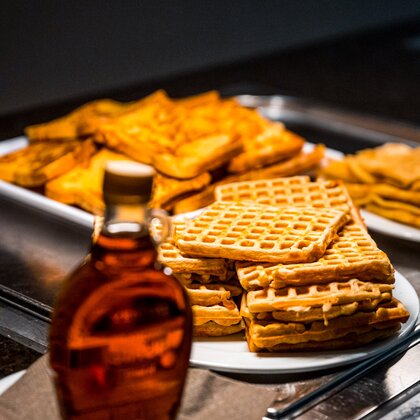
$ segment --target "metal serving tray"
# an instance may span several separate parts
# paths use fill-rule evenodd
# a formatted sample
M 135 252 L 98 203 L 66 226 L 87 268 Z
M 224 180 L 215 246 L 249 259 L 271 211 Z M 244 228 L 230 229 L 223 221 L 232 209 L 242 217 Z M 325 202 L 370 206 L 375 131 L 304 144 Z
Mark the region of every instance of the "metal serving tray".
M 50 200 L 39 194 L 4 182 L 0 182 L 0 300 L 2 313 L 8 308 L 15 314 L 21 313 L 48 323 L 52 306 L 62 280 L 84 257 L 88 249 L 93 223 L 93 216 L 81 210 Z M 370 147 L 391 141 L 403 142 L 412 145 L 418 145 L 420 141 L 420 131 L 418 127 L 401 123 L 344 111 L 294 97 L 241 95 L 236 98 L 245 106 L 256 108 L 264 115 L 272 119 L 282 121 L 292 130 L 300 134 L 313 143 L 322 143 L 331 148 L 350 153 L 362 148 Z M 25 144 L 25 137 L 0 142 L 0 149 L 12 150 Z M 20 332 L 2 316 L 0 320 L 0 332 L 19 336 Z

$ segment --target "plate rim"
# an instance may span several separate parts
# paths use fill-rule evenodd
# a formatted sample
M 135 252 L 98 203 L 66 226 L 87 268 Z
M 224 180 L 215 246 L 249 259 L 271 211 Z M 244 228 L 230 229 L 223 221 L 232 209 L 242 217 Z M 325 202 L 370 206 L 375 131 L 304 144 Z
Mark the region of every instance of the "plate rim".
M 375 232 L 383 234 L 387 236 L 393 237 L 410 241 L 420 243 L 420 230 L 414 226 L 409 225 L 405 224 L 392 220 L 371 212 L 365 209 L 361 208 L 360 209 L 361 214 L 368 228 Z M 381 227 L 381 224 L 390 224 L 390 227 L 395 224 L 395 229 L 389 229 Z M 409 232 L 413 229 L 413 233 Z M 379 219 L 376 222 L 375 219 Z
M 310 356 L 311 358 L 324 356 L 322 363 L 311 365 L 307 363 L 299 367 L 290 364 L 282 367 L 270 366 L 255 366 L 236 364 L 232 367 L 229 362 L 221 361 L 217 361 L 217 355 L 226 352 L 222 350 L 209 350 L 215 354 L 215 361 L 205 362 L 197 356 L 199 343 L 194 341 L 190 358 L 190 365 L 193 367 L 203 368 L 223 372 L 247 374 L 285 374 L 311 372 L 339 367 L 358 362 L 386 351 L 396 340 L 400 340 L 413 330 L 418 319 L 420 306 L 419 298 L 414 288 L 406 277 L 399 272 L 395 270 L 396 285 L 399 284 L 398 290 L 403 287 L 407 296 L 413 296 L 408 305 L 406 305 L 407 299 L 402 303 L 407 306 L 414 306 L 414 314 L 412 311 L 409 318 L 397 335 L 382 341 L 353 349 L 330 351 L 316 352 L 320 356 Z M 270 359 L 276 358 L 277 359 L 291 358 L 290 353 L 278 353 L 279 357 L 269 354 Z M 297 359 L 306 359 L 310 361 L 307 357 L 307 353 L 297 353 Z M 249 361 L 255 360 L 255 353 L 238 353 L 249 355 Z M 338 355 L 334 356 L 335 353 L 339 353 Z M 397 285 L 394 290 L 396 291 Z

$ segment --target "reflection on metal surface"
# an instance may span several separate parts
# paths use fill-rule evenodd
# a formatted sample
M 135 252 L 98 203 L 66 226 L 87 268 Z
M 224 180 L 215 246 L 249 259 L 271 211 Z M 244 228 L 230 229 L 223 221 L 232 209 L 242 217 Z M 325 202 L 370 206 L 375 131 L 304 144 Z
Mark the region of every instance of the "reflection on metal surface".
M 399 396 L 411 387 L 420 380 L 420 372 L 412 367 L 418 363 L 420 352 L 420 324 L 409 336 L 402 340 L 389 351 L 349 369 L 327 381 L 313 391 L 309 390 L 301 395 L 296 395 L 295 399 L 286 404 L 280 399 L 274 402 L 272 407 L 268 408 L 264 420 L 300 417 L 298 418 L 317 419 L 340 418 L 345 412 L 347 418 L 360 418 L 372 413 L 385 403 Z
M 418 367 L 420 356 L 420 346 L 418 345 L 412 348 L 399 358 L 379 367 L 367 376 L 362 378 L 351 386 L 308 411 L 298 418 L 315 420 L 318 419 L 332 419 L 339 418 L 345 413 L 346 418 L 356 419 L 375 414 L 374 418 L 381 418 L 383 414 L 389 411 L 390 407 L 386 408 L 384 404 L 400 395 L 400 402 L 404 401 L 403 395 L 406 391 L 420 380 L 420 373 Z M 407 399 L 412 393 L 407 393 Z

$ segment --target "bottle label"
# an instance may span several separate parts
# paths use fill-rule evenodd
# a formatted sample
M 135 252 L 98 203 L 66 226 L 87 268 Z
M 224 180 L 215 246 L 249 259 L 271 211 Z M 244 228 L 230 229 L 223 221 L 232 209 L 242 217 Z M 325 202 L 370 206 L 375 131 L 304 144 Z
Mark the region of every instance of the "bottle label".
M 152 409 L 153 405 L 149 402 L 155 400 L 158 407 L 161 399 L 169 399 L 168 413 L 176 405 L 181 393 L 188 361 L 182 354 L 185 347 L 184 338 L 185 314 L 173 295 L 168 297 L 151 285 L 143 284 L 139 286 L 135 280 L 125 281 L 109 283 L 102 286 L 82 304 L 76 314 L 68 336 L 68 352 L 65 356 L 67 369 L 62 376 L 63 383 L 59 388 L 65 387 L 68 393 L 67 403 L 72 406 L 64 411 L 83 413 L 116 407 L 120 410 L 138 410 Z M 103 299 L 111 299 L 110 303 L 104 305 Z

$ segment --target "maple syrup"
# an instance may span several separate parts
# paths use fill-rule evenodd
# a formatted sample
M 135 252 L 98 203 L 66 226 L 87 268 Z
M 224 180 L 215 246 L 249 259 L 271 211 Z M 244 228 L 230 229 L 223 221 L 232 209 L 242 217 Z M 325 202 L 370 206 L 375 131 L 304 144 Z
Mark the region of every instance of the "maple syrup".
M 132 185 L 124 190 L 124 176 L 117 172 L 117 182 L 111 170 L 105 173 L 104 196 L 109 199 L 103 228 L 86 261 L 65 282 L 57 303 L 50 330 L 50 361 L 62 417 L 68 419 L 174 419 L 179 407 L 190 355 L 192 324 L 191 308 L 184 288 L 177 280 L 156 268 L 156 251 L 148 229 L 146 203 L 150 197 L 151 185 L 151 173 L 146 171 L 135 182 L 133 174 L 127 183 Z M 111 186 L 107 196 L 107 178 Z M 139 187 L 146 191 L 138 194 Z

